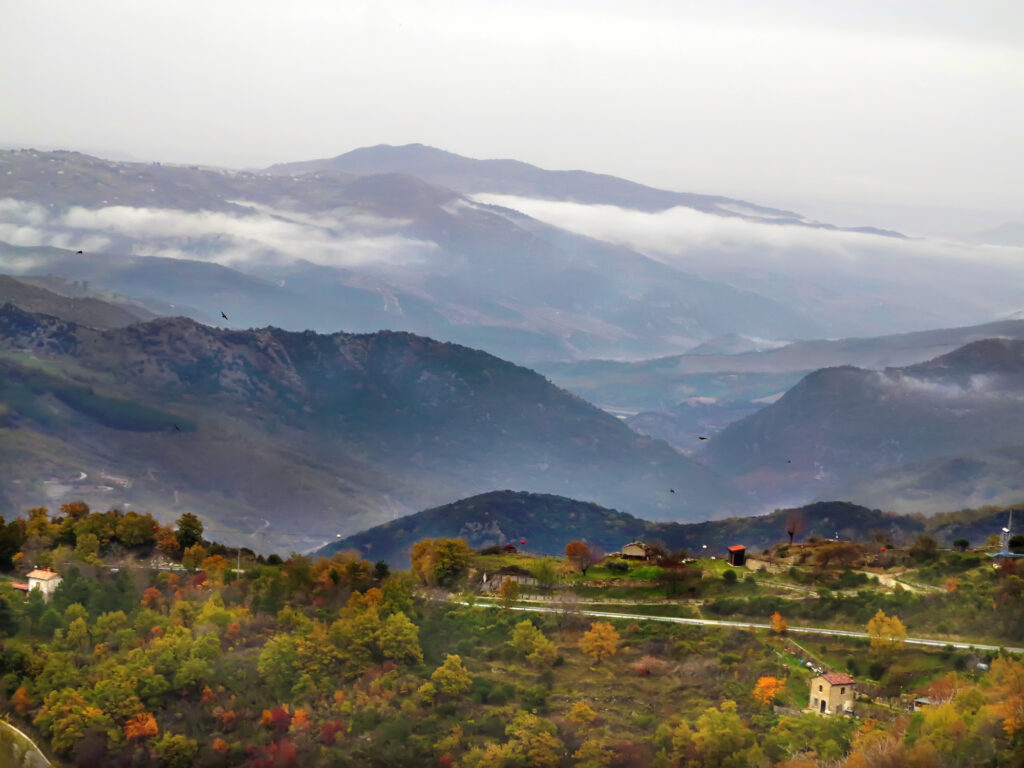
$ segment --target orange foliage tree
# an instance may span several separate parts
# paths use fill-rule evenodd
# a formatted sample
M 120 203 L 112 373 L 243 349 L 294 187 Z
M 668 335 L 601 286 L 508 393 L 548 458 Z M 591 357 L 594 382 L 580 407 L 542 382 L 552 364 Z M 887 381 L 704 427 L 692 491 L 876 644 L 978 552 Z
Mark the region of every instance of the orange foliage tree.
M 574 564 L 581 572 L 585 576 L 587 569 L 596 562 L 596 558 L 594 550 L 582 541 L 573 541 L 566 545 L 565 552 L 566 558 Z
M 776 611 L 771 617 L 771 630 L 776 634 L 784 634 L 787 629 L 787 623 L 780 613 Z
M 772 676 L 765 676 L 760 677 L 752 692 L 752 697 L 763 706 L 770 705 L 777 695 L 781 692 L 784 687 L 784 682 Z
M 157 735 L 159 730 L 154 716 L 147 712 L 142 712 L 131 719 L 125 724 L 124 729 L 125 736 L 129 741 L 134 740 L 139 740 L 153 737 Z

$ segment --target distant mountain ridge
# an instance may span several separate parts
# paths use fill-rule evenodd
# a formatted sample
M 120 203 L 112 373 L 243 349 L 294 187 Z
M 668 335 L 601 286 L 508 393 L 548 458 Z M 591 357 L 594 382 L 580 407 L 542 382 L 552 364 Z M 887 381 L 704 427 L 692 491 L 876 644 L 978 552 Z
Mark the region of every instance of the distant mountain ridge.
M 0 305 L 8 302 L 27 311 L 58 316 L 76 323 L 100 329 L 105 329 L 127 325 L 142 320 L 152 318 L 151 314 L 139 308 L 129 308 L 88 296 L 80 297 L 65 296 L 27 282 L 18 280 L 7 275 L 0 274 Z
M 983 473 L 965 477 L 958 496 L 934 469 L 942 458 L 971 461 L 970 456 L 1024 445 L 1024 339 L 988 339 L 976 341 L 927 362 L 875 372 L 849 366 L 822 369 L 808 375 L 773 404 L 725 428 L 698 455 L 712 467 L 732 477 L 768 502 L 796 497 L 813 498 L 845 490 L 855 502 L 862 487 L 865 498 L 879 499 L 871 487 L 875 476 L 903 477 L 892 486 L 902 491 L 888 498 L 887 507 L 933 510 L 935 502 L 978 501 L 972 485 L 984 482 Z M 986 503 L 999 503 L 1019 492 L 1019 482 L 1006 487 L 990 487 Z M 916 464 L 921 470 L 915 481 L 908 474 Z M 995 458 L 973 462 L 976 470 Z
M 843 229 L 832 225 L 809 221 L 797 213 L 721 196 L 676 192 L 654 188 L 614 176 L 579 170 L 548 170 L 513 159 L 474 159 L 418 143 L 398 146 L 384 144 L 359 148 L 331 158 L 274 164 L 265 171 L 279 176 L 324 172 L 338 172 L 359 174 L 410 173 L 431 182 L 468 194 L 488 192 L 594 204 L 613 205 L 642 211 L 655 212 L 681 206 L 724 217 L 748 219 L 761 222 L 831 229 Z M 872 227 L 857 227 L 846 230 L 902 238 L 900 233 Z
M 479 492 L 498 484 L 582 496 L 667 519 L 715 517 L 744 510 L 744 498 L 720 477 L 656 441 L 638 436 L 616 419 L 553 386 L 539 375 L 479 351 L 404 333 L 344 334 L 295 333 L 272 328 L 243 331 L 220 330 L 180 318 L 162 318 L 102 332 L 52 317 L 25 312 L 8 304 L 0 308 L 0 358 L 25 376 L 42 367 L 53 382 L 20 388 L 3 398 L 5 442 L 19 449 L 0 456 L 2 492 L 16 505 L 58 492 L 43 480 L 106 473 L 131 479 L 130 491 L 116 491 L 122 499 L 170 516 L 184 507 L 200 513 L 233 536 L 263 528 L 268 538 L 294 536 L 308 548 L 320 537 L 350 532 L 447 498 Z M 51 392 L 74 385 L 88 403 L 80 409 L 52 403 Z M 80 490 L 72 483 L 61 497 L 76 498 Z
M 235 324 L 329 331 L 344 328 L 366 332 L 389 328 L 458 342 L 522 362 L 531 359 L 658 354 L 688 348 L 704 338 L 731 332 L 797 337 L 815 334 L 820 325 L 803 313 L 774 299 L 680 271 L 630 249 L 560 230 L 510 210 L 476 203 L 458 192 L 400 171 L 359 176 L 335 172 L 297 177 L 155 164 L 114 163 L 76 153 L 0 152 L 0 197 L 19 201 L 1 214 L 38 233 L 39 241 L 77 245 L 68 249 L 0 244 L 0 268 L 16 275 L 56 274 L 153 301 L 182 306 L 186 314 L 215 321 L 224 310 Z

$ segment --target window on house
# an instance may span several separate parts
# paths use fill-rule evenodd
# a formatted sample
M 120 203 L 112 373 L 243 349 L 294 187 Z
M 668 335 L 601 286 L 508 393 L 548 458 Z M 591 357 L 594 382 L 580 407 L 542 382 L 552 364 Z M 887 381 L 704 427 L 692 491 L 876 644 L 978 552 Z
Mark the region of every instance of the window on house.
M 819 685 L 819 691 L 822 691 L 823 690 L 823 686 L 821 685 Z
M 845 692 L 845 687 L 841 687 L 841 694 L 844 694 Z

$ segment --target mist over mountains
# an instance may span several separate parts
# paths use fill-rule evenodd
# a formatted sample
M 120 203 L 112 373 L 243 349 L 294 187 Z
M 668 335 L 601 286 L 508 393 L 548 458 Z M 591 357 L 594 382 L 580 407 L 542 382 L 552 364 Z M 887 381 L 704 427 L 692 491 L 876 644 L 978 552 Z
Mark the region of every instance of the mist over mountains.
M 866 226 L 845 230 L 781 209 L 729 198 L 654 189 L 622 179 L 583 171 L 550 171 L 513 160 L 477 160 L 421 145 L 380 145 L 327 159 L 275 165 L 261 172 L 106 161 L 77 153 L 24 151 L 0 153 L 0 244 L 0 268 L 15 274 L 52 274 L 180 308 L 180 312 L 206 322 L 225 310 L 236 325 L 274 325 L 296 330 L 371 332 L 383 328 L 409 331 L 485 349 L 518 363 L 595 358 L 635 359 L 682 353 L 710 340 L 732 334 L 774 342 L 837 336 L 872 335 L 985 322 L 1020 308 L 1015 290 L 1024 269 L 1012 249 L 916 240 Z

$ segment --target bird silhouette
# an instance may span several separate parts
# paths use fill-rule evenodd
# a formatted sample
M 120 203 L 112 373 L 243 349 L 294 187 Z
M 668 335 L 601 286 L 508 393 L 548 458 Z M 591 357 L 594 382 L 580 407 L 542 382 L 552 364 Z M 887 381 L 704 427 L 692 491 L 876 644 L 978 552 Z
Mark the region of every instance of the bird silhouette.
M 222 311 L 220 312 L 221 316 L 226 320 L 228 319 L 227 315 Z
M 704 441 L 702 440 L 707 440 L 708 438 L 704 436 L 698 436 L 698 440 Z
M 669 491 L 674 494 L 675 493 L 675 489 L 674 488 L 670 488 Z
M 81 250 L 76 251 L 77 256 L 78 255 L 82 255 L 83 253 L 82 249 Z
M 176 432 L 181 432 L 181 428 L 176 424 L 173 425 Z

